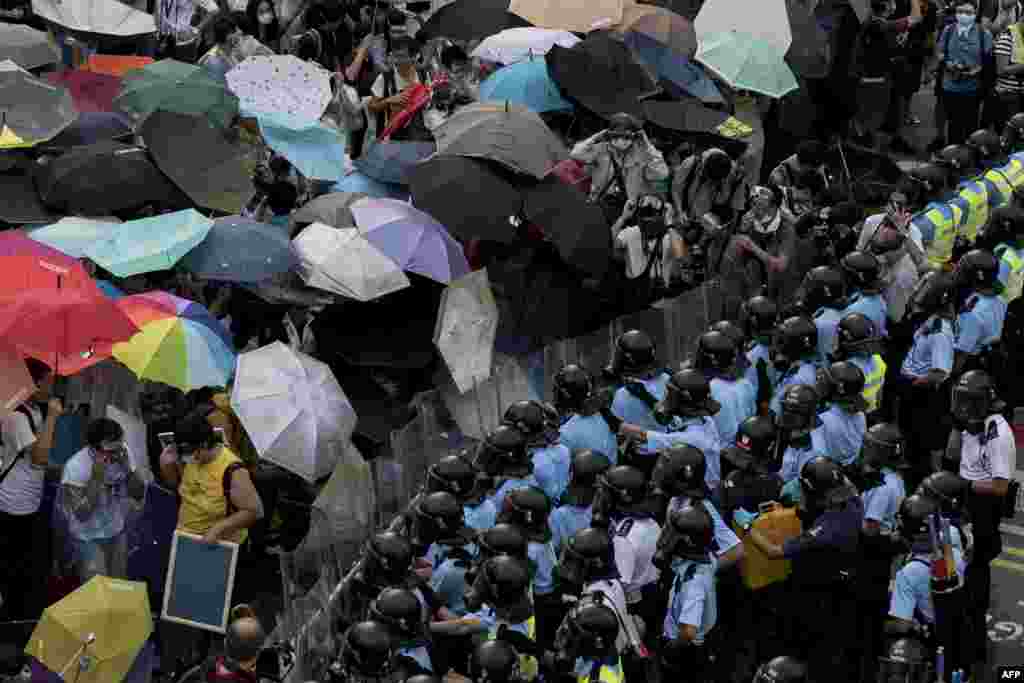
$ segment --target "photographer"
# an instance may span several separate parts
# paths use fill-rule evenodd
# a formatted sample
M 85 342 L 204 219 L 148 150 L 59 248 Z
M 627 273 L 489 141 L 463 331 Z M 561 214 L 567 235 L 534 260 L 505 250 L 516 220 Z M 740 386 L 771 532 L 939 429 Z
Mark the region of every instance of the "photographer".
M 127 578 L 127 542 L 124 498 L 129 497 L 141 503 L 145 492 L 145 485 L 130 458 L 124 440 L 124 430 L 118 423 L 108 418 L 97 418 L 90 423 L 86 431 L 86 447 L 74 455 L 65 465 L 61 483 L 62 509 L 66 517 L 78 576 L 83 583 L 94 576 L 103 575 L 118 578 Z
M 612 241 L 615 248 L 615 257 L 624 261 L 625 280 L 621 286 L 619 299 L 624 311 L 634 311 L 644 307 L 657 297 L 657 293 L 670 287 L 673 281 L 674 265 L 684 254 L 683 240 L 675 230 L 668 227 L 673 221 L 673 208 L 656 195 L 645 194 L 627 201 L 623 213 L 611 228 Z

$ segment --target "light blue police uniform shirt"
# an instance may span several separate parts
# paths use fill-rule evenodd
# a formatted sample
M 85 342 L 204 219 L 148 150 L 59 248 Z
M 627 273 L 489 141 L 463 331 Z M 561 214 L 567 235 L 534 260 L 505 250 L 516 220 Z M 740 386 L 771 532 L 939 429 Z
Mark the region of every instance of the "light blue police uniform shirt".
M 964 308 L 959 314 L 957 324 L 957 332 L 954 350 L 969 354 L 976 354 L 999 339 L 1001 336 L 1008 305 L 997 296 L 973 294 L 968 300 Z
M 936 369 L 949 373 L 953 370 L 955 334 L 952 321 L 933 314 L 915 330 L 911 349 L 906 356 L 901 367 L 901 375 L 913 379 L 923 377 L 931 370 Z M 936 331 L 935 320 L 941 321 Z
M 864 491 L 861 495 L 865 510 L 864 519 L 879 522 L 880 530 L 884 533 L 893 533 L 896 525 L 896 515 L 900 505 L 906 494 L 905 487 L 902 477 L 890 468 L 882 468 L 883 485 Z
M 465 614 L 466 618 L 479 620 L 482 625 L 487 628 L 488 633 L 493 637 L 497 635 L 499 621 L 494 607 L 486 603 L 480 610 Z M 504 622 L 508 629 L 529 637 L 529 626 L 528 621 L 529 620 L 517 623 L 510 623 Z
M 485 498 L 475 505 L 463 505 L 464 517 L 464 522 L 468 528 L 478 531 L 482 531 L 492 528 L 496 523 L 497 513 L 497 509 L 494 502 L 491 499 Z
M 850 303 L 842 313 L 841 318 L 852 313 L 860 313 L 872 321 L 876 329 L 876 334 L 882 337 L 887 337 L 887 315 L 888 307 L 883 294 L 866 294 L 858 291 L 852 298 Z
M 754 389 L 755 397 L 759 394 L 759 379 L 757 369 L 757 361 L 764 360 L 768 377 L 774 389 L 774 387 L 778 380 L 778 372 L 774 367 L 771 361 L 770 354 L 770 346 L 759 343 L 755 343 L 747 349 L 746 356 L 749 364 L 745 372 L 745 377 L 751 384 Z
M 582 529 L 589 527 L 591 523 L 593 509 L 592 505 L 583 506 L 573 505 L 561 505 L 550 513 L 548 522 L 552 535 L 551 541 L 556 553 L 560 553 L 564 543 Z
M 734 443 L 738 427 L 744 420 L 754 415 L 756 411 L 756 396 L 754 388 L 745 378 L 730 380 L 719 378 L 712 378 L 709 383 L 712 397 L 721 405 L 721 409 L 712 418 L 715 423 L 722 444 L 730 445 Z
M 799 361 L 796 367 L 792 368 L 781 376 L 776 386 L 774 394 L 772 396 L 769 406 L 772 411 L 777 417 L 781 415 L 781 402 L 782 396 L 786 388 L 792 385 L 799 384 L 804 384 L 812 386 L 816 386 L 816 368 L 812 362 L 803 361 Z
M 500 511 L 503 505 L 504 499 L 508 492 L 515 489 L 531 487 L 541 488 L 535 476 L 532 474 L 523 478 L 511 478 L 506 480 L 489 498 L 496 511 Z
M 528 546 L 528 557 L 535 570 L 533 577 L 533 587 L 535 595 L 546 595 L 554 592 L 554 569 L 557 564 L 557 557 L 556 552 L 551 541 L 545 542 L 529 541 Z
M 720 557 L 742 542 L 722 518 L 717 508 L 711 501 L 705 499 L 701 501 L 712 520 L 716 547 L 714 554 Z M 692 505 L 693 499 L 687 496 L 676 496 L 671 499 L 668 508 L 669 515 Z
M 806 448 L 798 448 L 790 445 L 784 453 L 781 467 L 779 474 L 785 484 L 797 479 L 803 466 L 812 459 L 819 456 L 827 456 L 827 445 L 823 428 L 819 427 L 810 432 L 811 444 Z
M 608 458 L 613 466 L 617 464 L 618 450 L 617 439 L 605 420 L 600 414 L 587 415 L 573 414 L 560 426 L 560 443 L 569 448 L 571 452 L 588 449 L 601 454 Z
M 835 352 L 838 325 L 843 315 L 842 311 L 828 307 L 822 307 L 814 315 L 814 322 L 817 329 L 818 349 L 818 366 L 823 367 L 829 364 L 829 355 Z
M 556 501 L 564 492 L 569 482 L 570 461 L 571 457 L 569 449 L 560 443 L 545 447 L 531 449 L 531 457 L 534 468 L 533 474 L 542 489 L 551 501 Z
M 461 616 L 467 612 L 464 599 L 466 586 L 465 575 L 468 568 L 458 561 L 452 558 L 445 558 L 440 565 L 434 566 L 429 584 L 434 593 L 447 608 L 454 613 Z
M 611 413 L 626 423 L 632 424 L 647 430 L 663 432 L 667 431 L 667 427 L 659 424 L 654 418 L 652 411 L 645 403 L 631 394 L 625 387 L 621 387 L 615 392 L 611 408 Z M 667 384 L 671 377 L 666 373 L 662 372 L 653 378 L 640 381 L 654 397 L 660 401 L 665 397 Z
M 935 624 L 935 616 L 930 587 L 931 571 L 931 558 L 926 554 L 914 553 L 911 558 L 896 574 L 890 601 L 889 616 L 911 622 L 918 621 L 914 617 L 919 617 L 929 624 Z M 965 566 L 961 552 L 954 546 L 953 555 L 959 575 L 964 576 Z
M 421 667 L 427 671 L 433 672 L 433 666 L 426 647 L 423 645 L 408 647 L 400 647 L 398 655 L 407 657 L 415 661 Z
M 866 431 L 866 417 L 864 412 L 849 413 L 837 405 L 832 405 L 829 409 L 819 414 L 823 424 L 821 428 L 824 432 L 827 454 L 830 459 L 841 465 L 849 465 L 856 461 L 860 453 Z
M 675 575 L 669 598 L 669 607 L 663 623 L 663 635 L 668 639 L 673 640 L 679 637 L 680 625 L 690 625 L 696 628 L 695 645 L 702 645 L 708 634 L 717 622 L 717 599 L 714 580 L 715 562 L 701 563 L 676 557 L 671 565 Z
M 673 431 L 666 433 L 649 431 L 647 441 L 640 449 L 640 453 L 651 454 L 678 445 L 686 444 L 699 449 L 704 454 L 706 466 L 705 482 L 713 492 L 717 487 L 721 478 L 720 453 L 722 445 L 714 422 L 710 417 L 697 418 L 675 419 L 671 424 Z

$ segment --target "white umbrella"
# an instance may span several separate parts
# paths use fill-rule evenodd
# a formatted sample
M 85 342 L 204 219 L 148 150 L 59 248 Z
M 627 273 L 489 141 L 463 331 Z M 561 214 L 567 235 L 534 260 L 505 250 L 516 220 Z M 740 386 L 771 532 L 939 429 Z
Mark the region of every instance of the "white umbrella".
M 586 33 L 591 31 L 609 28 L 621 22 L 626 1 L 622 0 L 511 0 L 508 11 L 528 21 L 535 26 Z
M 554 29 L 522 27 L 504 30 L 485 39 L 472 51 L 471 56 L 506 65 L 532 58 L 544 57 L 554 45 L 569 49 L 581 41 L 578 37 L 567 31 Z
M 328 106 L 332 95 L 329 73 L 319 66 L 290 55 L 251 56 L 229 72 L 226 77 L 228 87 L 238 98 L 242 114 L 268 116 L 285 125 L 297 126 L 310 125 L 318 121 Z
M 781 54 L 786 54 L 792 42 L 792 34 L 786 0 L 761 0 L 744 4 L 740 12 L 734 0 L 706 0 L 694 21 L 694 26 L 698 39 L 703 40 L 706 36 L 733 31 L 757 38 L 777 48 Z
M 434 336 L 434 342 L 445 361 L 460 392 L 465 393 L 486 380 L 491 374 L 493 347 L 497 329 L 499 313 L 489 282 L 486 270 L 478 270 L 451 282 L 442 294 Z
M 261 457 L 312 482 L 331 474 L 355 428 L 357 417 L 351 404 L 328 366 L 279 342 L 274 343 L 238 356 L 231 404 Z
M 72 31 L 101 35 L 122 36 L 126 37 L 156 33 L 156 26 L 153 16 L 116 0 L 32 0 L 32 8 L 34 13 L 44 19 Z
M 0 23 L 0 60 L 12 60 L 24 69 L 33 69 L 60 61 L 60 54 L 50 42 L 46 33 L 18 24 L 8 24 Z
M 303 230 L 292 242 L 293 248 L 300 261 L 299 274 L 307 285 L 361 301 L 369 301 L 410 286 L 409 280 L 395 261 L 385 255 L 365 238 L 356 228 L 333 228 L 316 221 Z

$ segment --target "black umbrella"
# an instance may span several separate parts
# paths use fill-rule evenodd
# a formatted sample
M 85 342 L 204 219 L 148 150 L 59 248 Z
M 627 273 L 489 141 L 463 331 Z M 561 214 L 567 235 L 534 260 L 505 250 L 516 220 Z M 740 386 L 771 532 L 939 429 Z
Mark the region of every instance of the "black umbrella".
M 648 122 L 659 127 L 680 132 L 712 133 L 723 123 L 729 119 L 729 113 L 709 108 L 692 98 L 678 101 L 646 101 L 642 103 L 644 116 Z
M 131 120 L 124 114 L 112 112 L 82 112 L 77 119 L 55 137 L 37 147 L 40 151 L 49 152 L 56 150 L 63 151 L 73 147 L 88 145 L 107 140 L 116 140 L 122 142 L 130 142 L 134 132 Z
M 587 196 L 577 188 L 554 176 L 549 177 L 524 191 L 524 205 L 523 212 L 526 219 L 541 229 L 556 247 L 561 258 L 570 265 L 599 279 L 603 277 L 608 267 L 611 255 L 611 243 L 610 230 L 600 205 L 588 201 Z
M 450 231 L 452 235 L 465 241 L 476 238 L 508 243 L 515 240 L 516 232 L 509 219 L 519 214 L 523 204 L 522 196 L 512 178 L 512 173 L 492 162 L 464 157 L 436 156 L 414 167 L 410 175 L 411 192 L 414 206 L 430 214 Z
M 224 132 L 214 127 L 205 116 L 192 116 L 160 110 L 147 117 L 140 129 L 140 133 L 158 167 L 200 207 L 232 214 L 238 214 L 254 192 L 252 175 L 258 163 L 255 150 L 227 138 Z
M 792 32 L 792 42 L 785 58 L 787 63 L 797 76 L 804 78 L 826 78 L 831 71 L 832 61 L 828 35 L 819 22 L 815 10 L 818 4 L 818 0 L 788 0 L 786 4 Z
M 163 208 L 178 210 L 190 207 L 191 202 L 153 163 L 143 148 L 109 140 L 74 148 L 44 164 L 37 164 L 33 174 L 36 187 L 45 205 L 54 210 L 69 214 L 84 215 L 104 215 L 138 208 L 155 202 Z
M 508 12 L 510 0 L 456 0 L 435 12 L 423 26 L 418 34 L 419 38 L 425 40 L 433 38 L 444 37 L 454 40 L 472 40 L 481 39 L 506 29 L 533 26 L 527 20 Z
M 608 117 L 621 111 L 643 118 L 643 113 L 640 100 L 658 93 L 660 89 L 654 78 L 636 58 L 630 48 L 607 32 L 599 31 L 588 35 L 586 39 L 571 48 L 563 48 L 556 45 L 545 56 L 550 76 L 566 96 L 575 100 L 581 105 L 597 114 Z
M 19 173 L 0 174 L 0 222 L 5 222 L 11 224 L 47 224 L 55 221 L 61 216 L 50 213 L 42 203 L 30 175 Z
M 703 3 L 703 0 L 638 0 L 642 4 L 647 4 L 659 6 L 672 11 L 692 22 L 696 17 Z

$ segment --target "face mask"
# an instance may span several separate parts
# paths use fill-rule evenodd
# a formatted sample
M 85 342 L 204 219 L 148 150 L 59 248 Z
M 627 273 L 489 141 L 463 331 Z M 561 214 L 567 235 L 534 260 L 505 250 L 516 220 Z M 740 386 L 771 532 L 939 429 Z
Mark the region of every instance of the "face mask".
M 962 28 L 968 28 L 975 23 L 975 14 L 959 13 L 956 16 L 958 25 Z
M 261 12 L 258 16 L 258 22 L 262 25 L 266 26 L 272 24 L 275 18 L 273 12 Z
M 620 137 L 618 138 L 613 138 L 610 142 L 611 146 L 618 151 L 623 152 L 629 149 L 632 145 L 632 140 L 629 138 Z

